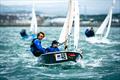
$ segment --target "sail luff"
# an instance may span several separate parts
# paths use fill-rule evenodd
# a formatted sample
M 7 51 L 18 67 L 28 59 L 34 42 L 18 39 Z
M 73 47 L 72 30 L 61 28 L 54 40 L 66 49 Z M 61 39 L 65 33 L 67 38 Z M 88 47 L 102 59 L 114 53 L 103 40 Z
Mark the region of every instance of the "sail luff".
M 77 49 L 78 47 L 79 35 L 80 24 L 79 21 L 80 20 L 79 17 L 79 7 L 78 0 L 76 0 L 75 3 L 75 15 L 74 28 L 74 48 Z

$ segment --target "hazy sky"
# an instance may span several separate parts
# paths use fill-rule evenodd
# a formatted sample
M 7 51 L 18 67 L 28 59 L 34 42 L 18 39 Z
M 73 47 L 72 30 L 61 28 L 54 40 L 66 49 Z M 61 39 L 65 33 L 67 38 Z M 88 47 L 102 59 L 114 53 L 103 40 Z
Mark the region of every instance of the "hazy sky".
M 96 14 L 107 13 L 109 9 L 109 8 L 112 4 L 112 0 L 79 0 L 79 3 L 80 13 L 89 14 Z M 54 14 L 57 13 L 61 14 L 65 14 L 67 12 L 68 0 L 34 0 L 36 5 L 36 10 L 41 10 L 42 12 Z M 2 4 L 10 6 L 18 6 L 29 5 L 29 7 L 32 3 L 32 0 L 0 0 L 0 4 Z M 113 13 L 120 13 L 120 0 L 116 0 L 116 2 L 115 6 L 113 10 Z

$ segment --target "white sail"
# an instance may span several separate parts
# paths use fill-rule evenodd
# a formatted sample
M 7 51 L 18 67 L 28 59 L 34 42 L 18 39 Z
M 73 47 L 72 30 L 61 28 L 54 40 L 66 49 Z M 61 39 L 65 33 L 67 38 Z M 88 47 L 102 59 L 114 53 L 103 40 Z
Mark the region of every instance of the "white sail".
M 69 4 L 67 16 L 64 23 L 60 36 L 58 41 L 59 43 L 63 43 L 66 39 L 67 33 L 68 29 L 67 31 L 68 27 L 68 23 L 70 12 L 69 13 L 70 9 L 70 2 Z
M 100 27 L 95 34 L 97 35 L 97 34 L 102 35 L 104 38 L 107 38 L 108 35 L 110 31 L 111 21 L 112 21 L 112 9 L 115 4 L 115 0 L 113 0 L 112 7 L 111 7 L 107 16 L 101 25 Z M 106 29 L 106 32 L 105 32 L 105 29 Z M 103 36 L 103 34 L 106 34 Z M 107 29 L 106 28 L 107 28 Z
M 30 32 L 33 34 L 37 34 L 37 20 L 34 7 L 34 3 L 33 1 L 32 12 L 32 18 L 31 23 Z
M 99 29 L 98 27 L 97 33 L 96 31 L 95 35 L 96 33 L 95 37 L 87 38 L 86 40 L 90 42 L 91 43 L 105 43 L 109 44 L 110 43 L 109 39 L 107 39 L 108 36 L 110 31 L 112 19 L 112 10 L 115 4 L 115 0 L 113 0 L 112 6 L 111 7 L 107 16 L 101 25 Z
M 73 6 L 72 0 L 70 0 L 69 3 L 68 11 L 66 19 L 61 32 L 58 42 L 61 43 L 65 42 L 67 39 L 69 34 L 70 34 L 72 26 L 73 19 L 72 15 L 74 15 L 72 13 L 73 9 L 72 4 Z
M 77 49 L 78 47 L 79 35 L 79 29 L 80 25 L 79 20 L 79 8 L 78 1 L 76 0 L 75 3 L 75 17 L 74 21 L 75 19 L 74 24 L 74 48 Z
M 72 38 L 74 41 L 74 46 L 73 46 L 75 50 L 78 48 L 79 34 L 79 26 L 80 28 L 79 24 L 80 26 L 79 19 L 79 9 L 78 0 L 69 0 L 69 7 L 67 16 L 62 30 L 58 41 L 60 42 L 58 43 L 62 43 L 65 42 L 67 39 L 71 39 L 69 37 L 73 34 L 75 35 L 74 36 L 74 38 Z M 71 26 L 74 26 L 74 34 L 73 32 L 72 29 L 73 27 Z M 70 40 L 67 41 L 69 42 Z
M 98 29 L 95 34 L 103 35 L 104 33 L 104 31 L 108 23 L 109 19 L 109 13 L 101 25 Z

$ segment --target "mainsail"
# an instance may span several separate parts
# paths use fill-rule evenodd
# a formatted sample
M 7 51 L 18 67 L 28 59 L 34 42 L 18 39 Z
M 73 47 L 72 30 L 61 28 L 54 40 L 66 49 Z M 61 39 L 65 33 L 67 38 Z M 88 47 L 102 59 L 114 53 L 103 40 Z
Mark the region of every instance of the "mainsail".
M 37 34 L 37 19 L 36 16 L 35 11 L 34 7 L 35 9 L 34 3 L 33 1 L 32 10 L 32 18 L 31 23 L 30 32 L 33 34 Z

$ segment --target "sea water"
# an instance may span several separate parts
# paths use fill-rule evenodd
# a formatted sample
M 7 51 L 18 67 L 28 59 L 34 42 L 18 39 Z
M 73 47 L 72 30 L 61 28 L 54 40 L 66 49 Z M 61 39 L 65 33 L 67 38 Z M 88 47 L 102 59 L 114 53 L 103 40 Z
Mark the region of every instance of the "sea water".
M 30 50 L 30 46 L 31 40 L 23 40 L 20 35 L 19 32 L 22 30 L 20 29 L 25 29 L 29 31 L 29 27 L 11 27 L 7 26 L 9 27 L 0 27 L 0 80 L 120 80 L 120 28 L 116 27 L 112 27 L 109 34 L 108 39 L 112 42 L 109 44 L 91 44 L 85 41 L 85 37 L 84 32 L 86 28 L 87 27 L 81 27 L 80 30 L 80 35 L 79 48 L 81 48 L 83 52 L 83 58 L 82 62 L 84 66 L 83 68 L 81 64 L 77 64 L 73 62 L 71 63 L 66 63 L 54 65 L 44 65 L 37 62 L 37 58 L 36 58 L 31 54 Z M 45 31 L 46 37 L 42 42 L 43 47 L 45 47 L 45 48 L 51 45 L 51 42 L 54 40 L 58 40 L 62 27 L 40 27 L 39 26 L 38 31 L 43 31 L 44 33 Z M 98 28 L 94 28 L 95 30 Z

